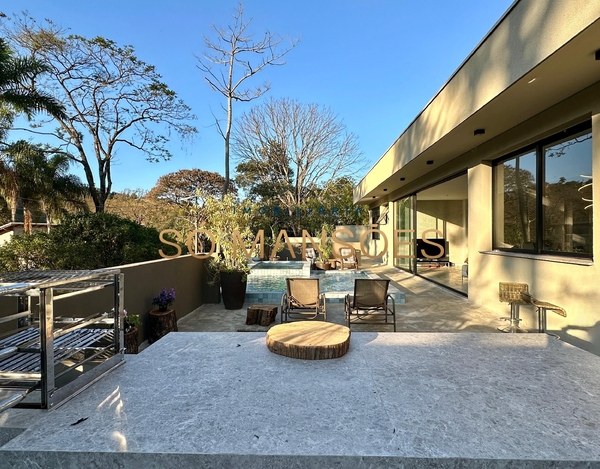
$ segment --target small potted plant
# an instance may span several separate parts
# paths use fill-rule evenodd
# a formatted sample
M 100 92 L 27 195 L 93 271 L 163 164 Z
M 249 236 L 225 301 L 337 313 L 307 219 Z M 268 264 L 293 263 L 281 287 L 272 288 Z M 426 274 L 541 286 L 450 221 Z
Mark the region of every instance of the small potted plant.
M 128 314 L 126 310 L 123 310 L 124 326 L 124 341 L 125 353 L 130 354 L 137 354 L 139 345 L 139 331 L 141 324 L 141 320 L 140 315 Z
M 152 299 L 152 305 L 158 306 L 158 311 L 154 310 L 149 312 L 149 329 L 148 342 L 151 344 L 170 332 L 174 331 L 178 331 L 177 324 L 177 317 L 174 309 L 170 309 L 176 298 L 174 289 L 163 288 L 160 294 Z
M 151 304 L 158 306 L 158 312 L 166 312 L 169 308 L 174 302 L 176 297 L 175 296 L 175 291 L 172 287 L 169 291 L 164 287 L 161 292 L 158 296 L 154 297 Z

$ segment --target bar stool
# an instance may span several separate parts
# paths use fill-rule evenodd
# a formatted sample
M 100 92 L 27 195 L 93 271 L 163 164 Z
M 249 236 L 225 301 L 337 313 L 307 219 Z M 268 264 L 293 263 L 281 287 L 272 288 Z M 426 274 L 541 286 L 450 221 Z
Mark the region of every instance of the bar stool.
M 561 307 L 551 303 L 539 300 L 535 298 L 529 294 L 523 294 L 524 299 L 528 300 L 536 309 L 538 316 L 538 333 L 545 333 L 560 339 L 560 338 L 557 334 L 547 333 L 547 311 L 551 311 L 563 317 L 567 316 L 566 310 Z
M 522 304 L 529 304 L 529 301 L 525 298 L 523 294 L 528 294 L 528 284 L 521 283 L 501 282 L 499 284 L 499 301 L 509 303 L 511 307 L 510 313 L 510 317 L 504 317 L 499 319 L 509 321 L 508 326 L 502 327 L 498 327 L 498 330 L 508 333 L 524 333 L 529 331 L 518 326 L 521 320 L 519 317 L 519 306 Z

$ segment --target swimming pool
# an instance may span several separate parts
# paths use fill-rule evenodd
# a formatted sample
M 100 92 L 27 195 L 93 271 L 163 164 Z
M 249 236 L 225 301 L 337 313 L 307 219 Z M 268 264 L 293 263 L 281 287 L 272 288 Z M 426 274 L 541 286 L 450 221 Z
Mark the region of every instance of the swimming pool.
M 285 276 L 290 277 L 310 277 L 310 262 L 306 261 L 261 261 L 251 265 L 251 276 L 255 278 L 259 277 Z
M 270 265 L 267 275 L 264 271 L 256 275 L 259 270 L 252 270 L 248 278 L 246 303 L 279 304 L 283 293 L 286 291 L 286 277 L 307 277 L 318 278 L 320 291 L 326 294 L 327 303 L 342 303 L 347 294 L 352 294 L 354 290 L 354 279 L 380 278 L 378 276 L 368 271 L 345 270 L 341 271 L 321 271 L 308 269 L 308 275 L 300 274 L 301 270 L 296 269 L 290 273 L 283 263 L 274 261 L 283 267 L 279 270 Z M 389 291 L 397 304 L 404 304 L 404 294 L 390 284 Z

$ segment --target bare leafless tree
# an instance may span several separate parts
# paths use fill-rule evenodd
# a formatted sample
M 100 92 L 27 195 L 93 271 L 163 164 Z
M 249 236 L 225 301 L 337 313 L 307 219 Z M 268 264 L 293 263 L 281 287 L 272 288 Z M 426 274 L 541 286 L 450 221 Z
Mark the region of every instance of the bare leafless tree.
M 239 159 L 238 171 L 241 185 L 247 188 L 262 186 L 263 190 L 254 191 L 259 195 L 264 194 L 268 197 L 275 197 L 286 207 L 300 206 L 307 197 L 315 195 L 316 189 L 327 181 L 356 174 L 363 168 L 363 160 L 356 136 L 348 131 L 331 109 L 314 104 L 305 104 L 289 99 L 270 100 L 253 108 L 239 119 L 234 130 L 233 141 L 233 151 Z
M 265 94 L 270 88 L 270 82 L 250 88 L 244 87 L 245 81 L 255 75 L 269 65 L 282 65 L 286 63 L 281 59 L 300 41 L 292 39 L 288 48 L 280 48 L 283 38 L 270 32 L 266 31 L 260 40 L 254 40 L 253 35 L 248 32 L 252 19 L 245 20 L 243 16 L 243 4 L 239 3 L 233 16 L 233 23 L 225 28 L 220 28 L 213 25 L 212 29 L 216 36 L 214 40 L 206 36 L 204 38 L 207 51 L 201 57 L 197 56 L 199 69 L 205 74 L 204 78 L 212 90 L 222 94 L 226 99 L 226 105 L 221 107 L 226 114 L 226 122 L 224 128 L 219 118 L 215 117 L 217 130 L 224 140 L 225 164 L 225 178 L 223 190 L 223 196 L 229 191 L 230 181 L 230 147 L 231 129 L 233 121 L 233 101 L 249 102 Z

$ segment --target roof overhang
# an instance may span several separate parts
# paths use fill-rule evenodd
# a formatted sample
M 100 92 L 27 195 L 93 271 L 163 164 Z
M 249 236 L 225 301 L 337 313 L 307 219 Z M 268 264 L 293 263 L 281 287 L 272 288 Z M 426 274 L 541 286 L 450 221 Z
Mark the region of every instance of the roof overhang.
M 436 95 L 359 183 L 354 190 L 354 203 L 370 204 L 392 193 L 402 191 L 402 187 L 421 177 L 584 89 L 600 81 L 600 60 L 596 60 L 596 51 L 600 50 L 600 2 L 564 0 L 521 0 L 514 3 L 511 7 Z M 485 134 L 475 135 L 475 129 L 485 129 Z

